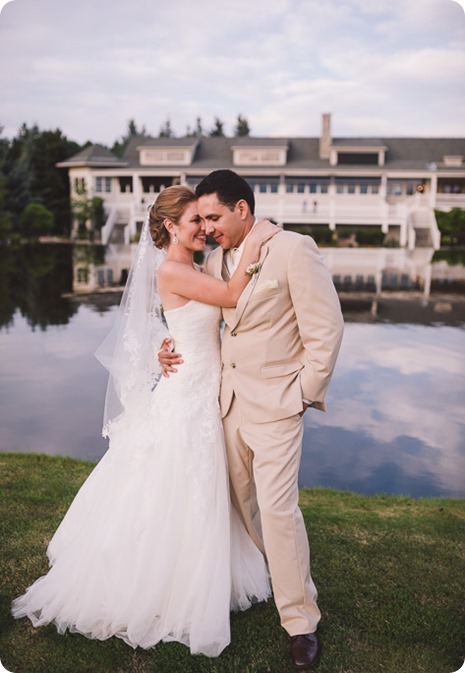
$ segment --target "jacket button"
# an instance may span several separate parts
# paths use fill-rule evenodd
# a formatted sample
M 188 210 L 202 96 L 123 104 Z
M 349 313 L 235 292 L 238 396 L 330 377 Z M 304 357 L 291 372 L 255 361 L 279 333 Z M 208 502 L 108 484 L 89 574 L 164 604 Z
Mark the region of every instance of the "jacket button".
M 235 363 L 231 363 L 231 367 L 234 368 L 236 368 L 236 364 Z
M 233 331 L 232 333 L 231 331 L 231 336 L 234 337 L 238 336 L 237 335 L 237 333 Z

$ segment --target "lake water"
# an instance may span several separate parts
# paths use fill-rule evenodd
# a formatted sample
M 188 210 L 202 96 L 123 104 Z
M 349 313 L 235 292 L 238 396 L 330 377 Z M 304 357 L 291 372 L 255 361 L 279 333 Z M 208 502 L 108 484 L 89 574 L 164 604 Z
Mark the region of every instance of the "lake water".
M 387 295 L 375 301 L 373 296 L 341 295 L 346 327 L 342 348 L 327 399 L 328 413 L 309 410 L 305 416 L 305 432 L 300 477 L 300 486 L 327 486 L 366 494 L 379 493 L 457 497 L 465 497 L 465 295 L 432 295 L 427 299 L 415 293 Z M 120 293 L 73 295 L 69 250 L 52 245 L 47 255 L 32 250 L 20 260 L 4 256 L 0 268 L 0 451 L 40 452 L 98 461 L 108 446 L 100 434 L 107 373 L 92 355 L 112 324 Z

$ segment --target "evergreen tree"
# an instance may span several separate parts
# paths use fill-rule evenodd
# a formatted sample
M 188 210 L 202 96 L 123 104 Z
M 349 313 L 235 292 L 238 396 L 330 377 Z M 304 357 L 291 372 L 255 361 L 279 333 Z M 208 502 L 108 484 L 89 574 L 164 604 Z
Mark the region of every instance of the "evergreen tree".
M 20 218 L 27 205 L 32 202 L 41 204 L 53 213 L 55 225 L 54 233 L 67 234 L 70 226 L 69 183 L 67 172 L 57 168 L 55 164 L 68 158 L 81 148 L 78 144 L 67 139 L 59 129 L 52 131 L 40 131 L 36 125 L 30 128 L 23 124 L 10 146 L 4 162 L 4 173 L 6 177 L 6 185 L 5 208 L 11 214 L 14 229 L 18 230 Z
M 79 145 L 65 138 L 60 129 L 52 131 L 43 131 L 38 133 L 31 147 L 31 161 L 33 173 L 31 188 L 33 200 L 43 204 L 46 208 L 52 212 L 55 224 L 54 233 L 59 234 L 68 234 L 70 230 L 70 200 L 68 170 L 57 169 L 56 164 L 79 151 Z
M 224 123 L 217 117 L 215 117 L 213 129 L 210 132 L 210 137 L 224 137 L 224 129 L 223 131 Z
M 186 136 L 189 137 L 195 137 L 199 138 L 204 136 L 204 131 L 202 125 L 201 117 L 199 116 L 196 120 L 196 125 L 195 129 L 191 132 L 190 126 L 187 126 L 186 132 Z
M 160 139 L 162 137 L 171 138 L 169 137 L 174 137 L 174 133 L 171 127 L 171 122 L 169 116 L 164 123 L 160 128 L 159 135 Z
M 237 118 L 236 124 L 234 132 L 234 135 L 239 137 L 242 136 L 250 136 L 250 128 L 247 119 L 240 114 L 239 114 Z
M 146 137 L 147 135 L 145 125 L 138 129 L 136 123 L 134 119 L 130 119 L 128 122 L 128 126 L 125 134 L 121 138 L 120 140 L 115 141 L 111 149 L 112 154 L 113 152 L 117 157 L 122 157 L 127 145 L 131 138 L 139 136 Z
M 38 126 L 33 126 L 30 130 L 24 123 L 20 128 L 17 135 L 12 142 L 4 162 L 6 179 L 6 209 L 12 214 L 13 226 L 17 230 L 21 214 L 28 203 L 32 201 L 32 189 L 33 169 L 31 163 L 32 148 L 34 140 L 38 134 Z
M 201 117 L 199 115 L 196 120 L 196 128 L 194 134 L 197 137 L 203 137 L 204 135 L 204 131 L 202 125 Z
M 8 140 L 4 138 L 0 138 L 0 243 L 9 238 L 12 228 L 11 214 L 6 209 L 7 186 L 7 182 L 5 174 L 5 161 L 9 151 L 10 144 Z M 3 127 L 0 126 L 0 136 L 3 131 Z
M 11 214 L 5 209 L 6 191 L 6 180 L 5 176 L 0 173 L 0 242 L 7 240 L 10 236 L 12 229 L 12 225 Z

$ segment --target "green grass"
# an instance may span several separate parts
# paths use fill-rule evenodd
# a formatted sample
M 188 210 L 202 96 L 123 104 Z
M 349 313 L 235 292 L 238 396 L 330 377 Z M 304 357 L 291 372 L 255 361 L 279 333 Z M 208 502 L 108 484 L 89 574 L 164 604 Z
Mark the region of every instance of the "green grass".
M 319 602 L 323 617 L 320 629 L 323 652 L 317 673 L 451 673 L 460 669 L 465 657 L 464 619 L 465 607 L 464 571 L 465 567 L 465 500 L 374 496 L 368 497 L 325 489 L 306 489 L 301 491 L 301 502 L 312 547 L 312 573 L 319 590 Z M 92 464 L 67 458 L 53 458 L 40 455 L 0 454 L 1 588 L 0 619 L 0 660 L 7 670 L 17 673 L 287 673 L 292 671 L 288 654 L 288 639 L 280 624 L 273 601 L 255 606 L 246 612 L 232 615 L 232 644 L 216 659 L 190 655 L 186 648 L 176 643 L 161 644 L 149 651 L 133 650 L 115 637 L 104 642 L 92 641 L 75 634 L 58 635 L 53 625 L 34 630 L 28 619 L 13 620 L 10 614 L 11 600 L 47 569 L 46 546 L 77 490 L 92 468 Z

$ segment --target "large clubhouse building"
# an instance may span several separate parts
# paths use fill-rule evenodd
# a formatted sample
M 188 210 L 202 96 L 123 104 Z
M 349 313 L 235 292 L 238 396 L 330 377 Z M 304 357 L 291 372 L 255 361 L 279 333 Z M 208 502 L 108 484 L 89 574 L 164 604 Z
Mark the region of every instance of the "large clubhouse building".
M 317 138 L 235 137 L 215 137 L 155 138 L 144 136 L 131 138 L 121 159 L 102 146 L 91 145 L 58 166 L 69 169 L 72 199 L 78 198 L 79 189 L 85 187 L 88 197 L 99 196 L 104 200 L 106 222 L 102 230 L 102 243 L 133 240 L 146 216 L 148 207 L 163 188 L 176 183 L 194 186 L 213 169 L 230 168 L 243 176 L 255 191 L 257 218 L 271 218 L 284 227 L 312 235 L 321 246 L 327 243 L 356 247 L 371 243 L 394 253 L 395 249 L 412 252 L 422 248 L 433 250 L 440 247 L 440 236 L 435 217 L 434 209 L 449 210 L 454 207 L 465 208 L 465 139 L 404 137 L 374 138 L 349 138 L 331 137 L 331 115 L 323 113 L 321 137 Z M 331 267 L 331 254 L 328 249 L 328 260 Z M 384 259 L 383 270 L 390 265 Z

